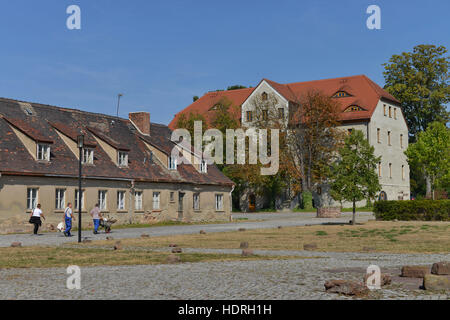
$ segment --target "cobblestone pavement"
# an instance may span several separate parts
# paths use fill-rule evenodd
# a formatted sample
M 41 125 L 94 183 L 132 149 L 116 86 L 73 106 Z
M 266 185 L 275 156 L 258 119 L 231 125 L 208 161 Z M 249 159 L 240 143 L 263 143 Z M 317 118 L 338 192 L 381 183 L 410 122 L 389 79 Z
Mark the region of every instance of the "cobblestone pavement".
M 176 299 L 284 299 L 352 299 L 347 297 L 325 293 L 323 283 L 331 279 L 345 279 L 361 281 L 367 267 L 371 264 L 378 264 L 384 272 L 388 271 L 394 276 L 398 274 L 402 265 L 409 264 L 430 264 L 434 262 L 449 259 L 450 255 L 339 253 L 296 252 L 300 255 L 320 258 L 303 259 L 189 263 L 173 265 L 101 267 L 87 267 L 81 269 L 81 290 L 70 290 L 66 288 L 66 281 L 68 276 L 64 268 L 44 269 L 20 269 L 0 270 L 0 299 Z M 432 293 L 419 289 L 419 281 L 414 282 L 410 288 L 394 281 L 392 285 L 370 293 L 369 299 L 450 299 L 450 295 L 439 293 Z
M 199 233 L 200 229 L 210 233 L 219 232 L 237 231 L 240 228 L 252 229 L 267 228 L 275 228 L 279 226 L 300 226 L 308 224 L 338 223 L 347 222 L 351 219 L 351 213 L 344 213 L 341 218 L 333 219 L 321 219 L 315 218 L 315 214 L 309 213 L 265 213 L 263 214 L 233 214 L 234 219 L 242 218 L 255 219 L 264 221 L 245 222 L 245 221 L 229 223 L 217 224 L 187 225 L 175 226 L 166 226 L 146 228 L 113 229 L 112 236 L 116 239 L 133 238 L 137 238 L 144 233 L 153 236 L 159 236 L 183 234 L 192 234 Z M 28 234 L 24 234 L 4 235 L 0 236 L 0 247 L 6 247 L 11 245 L 11 243 L 16 241 L 21 242 L 23 246 L 42 245 L 59 245 L 64 243 L 77 241 L 77 237 L 67 238 L 60 233 L 45 233 L 39 236 L 35 236 Z M 83 231 L 83 238 L 95 240 L 105 240 L 107 235 L 103 233 L 94 236 L 91 231 Z M 366 221 L 373 218 L 372 213 L 358 213 L 358 221 Z

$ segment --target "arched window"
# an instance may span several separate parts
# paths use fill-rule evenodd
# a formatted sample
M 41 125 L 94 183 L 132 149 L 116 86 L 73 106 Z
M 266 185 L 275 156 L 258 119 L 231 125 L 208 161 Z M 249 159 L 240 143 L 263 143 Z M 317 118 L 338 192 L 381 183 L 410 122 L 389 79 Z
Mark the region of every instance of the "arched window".
M 364 109 L 356 105 L 353 105 L 349 107 L 344 111 L 347 112 L 363 111 L 364 111 Z
M 335 98 L 350 97 L 351 95 L 344 91 L 340 91 L 334 94 L 336 95 L 332 96 Z
M 267 101 L 268 97 L 268 94 L 265 92 L 263 92 L 261 96 L 263 101 Z
M 379 195 L 379 201 L 387 201 L 387 194 L 383 191 L 381 191 Z

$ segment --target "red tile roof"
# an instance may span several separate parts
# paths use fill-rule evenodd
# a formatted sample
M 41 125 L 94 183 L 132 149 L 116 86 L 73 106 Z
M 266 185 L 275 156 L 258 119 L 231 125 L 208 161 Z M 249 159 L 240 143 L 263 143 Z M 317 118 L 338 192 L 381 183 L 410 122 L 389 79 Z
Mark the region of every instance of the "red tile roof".
M 350 97 L 336 98 L 341 106 L 341 120 L 345 121 L 366 120 L 370 118 L 379 100 L 384 99 L 396 104 L 400 105 L 400 101 L 379 86 L 374 82 L 364 75 L 353 76 L 285 84 L 281 84 L 268 79 L 263 79 L 279 93 L 289 101 L 298 102 L 301 95 L 310 90 L 317 90 L 322 92 L 327 95 L 331 96 L 340 91 L 344 91 L 351 95 Z M 207 121 L 213 118 L 214 113 L 211 109 L 221 98 L 226 97 L 232 101 L 235 106 L 241 106 L 254 90 L 254 88 L 236 90 L 213 92 L 208 93 L 177 114 L 169 125 L 172 130 L 176 128 L 176 124 L 181 114 L 198 113 L 203 115 Z M 344 112 L 350 105 L 357 105 L 367 111 Z

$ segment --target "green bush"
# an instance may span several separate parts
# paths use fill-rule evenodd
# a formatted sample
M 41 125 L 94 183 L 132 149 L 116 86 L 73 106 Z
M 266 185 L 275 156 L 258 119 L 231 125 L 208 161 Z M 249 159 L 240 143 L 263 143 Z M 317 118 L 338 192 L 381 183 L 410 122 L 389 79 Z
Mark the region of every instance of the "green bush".
M 374 212 L 377 220 L 395 220 L 408 221 L 412 220 L 425 221 L 450 221 L 450 200 L 415 200 L 413 201 L 379 201 L 374 203 Z

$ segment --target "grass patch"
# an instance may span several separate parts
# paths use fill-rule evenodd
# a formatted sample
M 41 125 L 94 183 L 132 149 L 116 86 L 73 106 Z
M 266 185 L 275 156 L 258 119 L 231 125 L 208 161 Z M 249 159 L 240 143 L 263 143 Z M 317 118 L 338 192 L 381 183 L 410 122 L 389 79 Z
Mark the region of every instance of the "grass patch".
M 209 233 L 205 235 L 194 234 L 190 235 L 180 235 L 157 237 L 153 237 L 146 239 L 131 239 L 121 240 L 124 246 L 150 247 L 157 248 L 166 247 L 173 242 L 182 247 L 195 248 L 238 248 L 241 242 L 249 242 L 250 248 L 265 250 L 303 250 L 303 245 L 309 243 L 316 243 L 319 251 L 352 252 L 361 252 L 363 247 L 373 247 L 378 252 L 405 253 L 448 253 L 450 249 L 450 222 L 427 222 L 428 227 L 422 228 L 425 223 L 417 221 L 405 222 L 370 221 L 361 225 L 354 226 L 348 225 L 327 225 L 292 227 L 284 227 L 280 229 L 259 229 L 242 232 Z M 98 245 L 107 245 L 106 241 L 93 242 Z
M 81 248 L 41 247 L 5 248 L 0 248 L 0 269 L 23 268 L 34 268 L 67 267 L 70 265 L 87 266 L 105 266 L 128 265 L 144 265 L 165 264 L 167 258 L 170 253 L 153 251 L 133 250 L 129 250 L 125 249 L 116 251 L 110 250 L 111 244 L 103 249 Z M 180 256 L 182 262 L 206 262 L 223 261 L 246 260 L 253 260 L 292 259 L 293 257 L 267 256 L 259 256 L 257 255 L 245 257 L 237 254 L 194 253 L 183 253 L 176 255 Z M 297 259 L 302 257 L 295 257 Z

